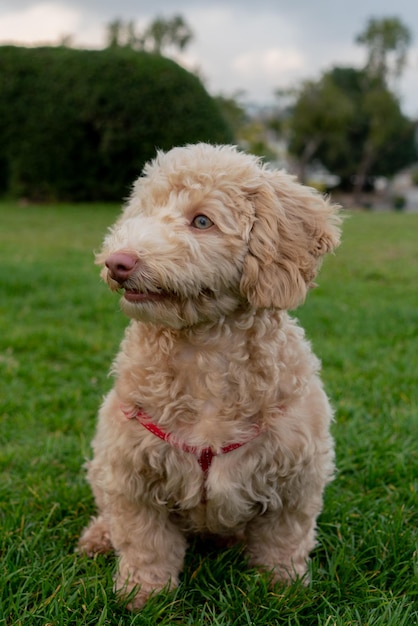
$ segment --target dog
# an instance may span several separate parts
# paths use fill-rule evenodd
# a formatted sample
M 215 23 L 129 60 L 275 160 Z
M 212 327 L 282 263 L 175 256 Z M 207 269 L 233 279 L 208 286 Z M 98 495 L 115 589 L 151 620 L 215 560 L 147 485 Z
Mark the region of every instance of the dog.
M 300 327 L 287 313 L 302 303 L 313 284 L 323 256 L 339 245 L 341 217 L 338 206 L 284 172 L 269 169 L 257 158 L 230 146 L 217 146 L 201 143 L 159 152 L 137 181 L 120 217 L 107 235 L 96 261 L 103 266 L 102 276 L 112 290 L 122 292 L 121 309 L 131 319 L 112 369 L 116 382 L 101 407 L 87 475 L 99 510 L 79 539 L 79 550 L 89 555 L 114 550 L 119 557 L 114 589 L 135 609 L 141 608 L 152 593 L 177 587 L 189 536 L 194 533 L 239 538 L 244 543 L 250 565 L 263 569 L 273 582 L 300 579 L 307 583 L 309 554 L 315 544 L 316 520 L 321 510 L 324 488 L 334 474 L 334 447 L 329 428 L 333 412 L 319 377 L 320 365 Z

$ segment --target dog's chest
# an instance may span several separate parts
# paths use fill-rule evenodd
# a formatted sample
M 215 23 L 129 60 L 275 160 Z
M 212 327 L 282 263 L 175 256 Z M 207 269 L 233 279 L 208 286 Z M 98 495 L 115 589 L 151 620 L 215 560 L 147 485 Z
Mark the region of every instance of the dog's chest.
M 170 364 L 172 372 L 174 385 L 184 397 L 190 397 L 202 401 L 203 405 L 210 414 L 212 406 L 225 399 L 225 396 L 232 392 L 236 382 L 233 377 L 231 369 L 231 362 L 228 358 L 228 352 L 219 349 L 202 350 L 190 345 L 180 346 L 172 356 Z
M 117 392 L 120 402 L 140 406 L 160 430 L 170 434 L 171 442 L 155 436 L 138 423 L 132 433 L 138 437 L 133 461 L 146 497 L 167 502 L 171 510 L 182 517 L 184 525 L 192 530 L 206 530 L 225 533 L 232 527 L 246 522 L 265 508 L 280 505 L 277 493 L 277 476 L 273 471 L 274 443 L 268 432 L 268 418 L 281 406 L 287 369 L 283 369 L 280 358 L 286 338 L 275 337 L 275 332 L 257 342 L 245 332 L 224 333 L 217 337 L 203 337 L 201 341 L 188 342 L 182 338 L 156 335 L 140 325 L 129 328 L 117 365 L 118 375 Z M 195 455 L 189 453 L 188 448 L 204 449 L 209 447 L 215 455 L 207 476 L 203 473 Z M 225 454 L 223 450 L 229 444 L 244 443 L 241 447 Z
M 193 532 L 208 532 L 216 534 L 227 535 L 233 534 L 244 528 L 249 521 L 267 509 L 279 509 L 281 503 L 277 480 L 271 475 L 266 479 L 264 470 L 265 462 L 260 458 L 261 454 L 251 451 L 251 443 L 248 450 L 234 451 L 229 458 L 222 455 L 214 459 L 213 465 L 206 475 L 202 476 L 203 481 L 195 492 L 194 487 L 189 481 L 185 493 L 177 493 L 171 501 L 171 514 L 178 519 L 178 523 L 186 530 Z
M 161 338 L 153 337 L 143 329 L 131 326 L 118 365 L 119 371 L 124 370 L 118 381 L 119 396 L 125 401 L 141 406 L 155 420 L 191 445 L 220 447 L 237 439 L 248 426 L 254 424 L 263 408 L 276 401 L 278 390 L 278 367 L 273 357 L 268 359 L 255 355 L 245 333 L 224 333 L 219 337 L 206 340 L 191 342 L 182 338 L 164 343 Z
M 235 358 L 230 358 L 231 351 L 227 349 L 225 351 L 217 349 L 205 350 L 197 349 L 193 346 L 185 346 L 176 351 L 171 361 L 172 384 L 167 391 L 167 402 L 172 403 L 174 411 L 181 406 L 180 418 L 175 426 L 182 438 L 186 439 L 193 445 L 212 446 L 219 447 L 235 439 L 235 428 L 244 419 L 249 418 L 242 406 L 249 403 L 251 394 L 249 387 L 243 384 L 245 376 L 244 368 L 237 367 Z

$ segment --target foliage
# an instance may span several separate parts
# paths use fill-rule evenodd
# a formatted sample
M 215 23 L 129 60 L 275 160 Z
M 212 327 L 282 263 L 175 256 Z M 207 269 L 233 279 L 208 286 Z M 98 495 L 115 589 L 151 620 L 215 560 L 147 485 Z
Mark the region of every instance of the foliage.
M 305 82 L 299 93 L 289 120 L 289 150 L 301 163 L 304 168 L 314 157 L 318 159 L 332 172 L 340 176 L 342 188 L 362 190 L 370 176 L 390 175 L 417 159 L 415 140 L 415 124 L 402 114 L 398 99 L 378 77 L 371 78 L 366 71 L 352 68 L 340 68 L 336 67 L 325 73 L 318 82 Z
M 268 144 L 268 134 L 266 131 L 266 124 L 264 119 L 254 119 L 248 121 L 246 125 L 241 128 L 239 135 L 240 145 L 242 145 L 245 150 L 260 157 L 262 157 L 271 162 L 277 160 L 277 152 Z
M 90 199 L 119 199 L 126 196 L 130 185 L 138 175 L 144 163 L 155 155 L 156 148 L 168 149 L 175 145 L 200 141 L 229 142 L 232 136 L 215 102 L 207 93 L 197 77 L 162 56 L 119 47 L 98 51 L 75 50 L 62 47 L 28 49 L 9 46 L 0 48 L 0 191 L 16 196 L 42 200 L 65 199 L 81 200 Z
M 187 47 L 192 40 L 194 36 L 190 27 L 181 15 L 175 15 L 171 18 L 167 18 L 157 17 L 146 27 L 142 33 L 137 33 L 133 20 L 126 22 L 119 20 L 115 20 L 108 25 L 108 31 L 107 35 L 108 45 L 112 47 L 117 46 L 126 46 L 133 49 L 147 51 L 157 54 L 161 54 L 171 48 L 183 50 Z
M 361 44 L 367 47 L 368 51 L 368 56 L 366 66 L 367 72 L 385 82 L 388 83 L 391 77 L 398 78 L 401 74 L 406 64 L 407 58 L 407 51 L 412 39 L 411 30 L 397 18 L 393 17 L 391 18 L 370 18 L 364 31 L 358 35 L 356 39 L 357 43 Z
M 293 101 L 287 109 L 287 128 L 289 140 L 289 153 L 298 161 L 300 178 L 305 179 L 307 166 L 316 160 L 341 179 L 341 188 L 354 192 L 354 200 L 359 203 L 361 191 L 372 186 L 375 177 L 392 175 L 418 158 L 416 140 L 416 123 L 407 118 L 402 112 L 399 98 L 392 86 L 400 76 L 407 60 L 407 52 L 411 39 L 411 32 L 398 18 L 372 18 L 357 39 L 358 43 L 367 47 L 367 60 L 364 68 L 334 67 L 327 71 L 317 80 L 305 81 L 298 89 L 286 92 L 293 96 Z
M 392 200 L 393 208 L 396 210 L 401 211 L 405 209 L 406 203 L 406 198 L 402 195 L 396 195 Z
M 138 41 L 138 37 L 137 35 L 134 21 L 130 20 L 126 22 L 120 19 L 115 19 L 107 25 L 106 42 L 108 47 L 123 47 L 136 48 Z
M 190 28 L 181 15 L 176 15 L 168 20 L 160 17 L 154 20 L 145 31 L 142 40 L 144 49 L 160 54 L 164 49 L 173 45 L 181 51 L 190 43 L 193 38 L 193 34 Z
M 310 293 L 307 304 L 297 312 L 323 363 L 324 380 L 337 412 L 333 430 L 336 438 L 338 474 L 326 492 L 325 507 L 319 521 L 319 545 L 313 555 L 311 586 L 268 589 L 267 578 L 247 566 L 239 549 L 220 551 L 192 541 L 178 591 L 155 596 L 141 613 L 132 616 L 117 603 L 112 591 L 113 557 L 87 559 L 74 553 L 78 535 L 94 510 L 92 496 L 85 481 L 83 464 L 89 452 L 97 407 L 111 384 L 106 375 L 127 321 L 118 310 L 117 297 L 100 282 L 91 251 L 97 248 L 108 224 L 113 223 L 118 208 L 104 205 L 21 206 L 0 204 L 0 259 L 2 270 L 0 286 L 0 423 L 0 546 L 2 562 L 0 577 L 0 623 L 9 626 L 68 624 L 76 626 L 167 625 L 262 626 L 283 625 L 302 626 L 410 626 L 418 621 L 416 551 L 418 457 L 416 444 L 418 292 L 416 288 L 418 257 L 416 238 L 418 215 L 402 213 L 355 213 L 345 222 L 343 243 L 334 257 L 326 260 L 319 279 L 319 287 Z
M 304 182 L 306 178 L 306 167 L 314 157 L 318 157 L 318 151 L 327 146 L 331 153 L 330 158 L 339 153 L 347 151 L 346 138 L 347 128 L 355 113 L 354 109 L 355 104 L 346 92 L 337 85 L 331 73 L 326 73 L 318 82 L 312 81 L 306 81 L 302 86 L 298 95 L 288 123 L 288 128 L 290 137 L 289 146 L 289 152 L 297 157 L 299 168 L 299 178 Z M 332 171 L 340 175 L 340 172 L 333 166 Z
M 244 105 L 241 102 L 241 98 L 244 93 L 239 91 L 228 97 L 229 96 L 220 95 L 216 96 L 216 101 L 224 117 L 237 137 L 241 131 L 249 122 L 249 117 Z
M 278 155 L 276 151 L 269 146 L 269 118 L 260 114 L 256 117 L 249 114 L 241 100 L 244 92 L 239 91 L 229 97 L 221 95 L 217 96 L 216 100 L 225 119 L 231 128 L 238 143 L 242 148 L 251 153 L 264 158 L 269 161 L 275 161 Z

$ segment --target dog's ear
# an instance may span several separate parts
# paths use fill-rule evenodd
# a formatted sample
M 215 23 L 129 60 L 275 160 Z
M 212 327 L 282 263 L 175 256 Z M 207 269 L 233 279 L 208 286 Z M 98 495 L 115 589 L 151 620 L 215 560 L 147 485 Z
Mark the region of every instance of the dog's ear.
M 313 286 L 323 255 L 333 250 L 339 243 L 341 217 L 339 215 L 337 206 L 332 204 L 313 189 L 299 184 L 290 176 L 284 173 L 262 170 L 260 186 L 250 194 L 255 211 L 255 216 L 249 239 L 248 252 L 244 261 L 243 273 L 240 286 L 242 295 L 255 307 L 272 307 L 284 310 L 293 309 L 304 301 L 308 289 Z

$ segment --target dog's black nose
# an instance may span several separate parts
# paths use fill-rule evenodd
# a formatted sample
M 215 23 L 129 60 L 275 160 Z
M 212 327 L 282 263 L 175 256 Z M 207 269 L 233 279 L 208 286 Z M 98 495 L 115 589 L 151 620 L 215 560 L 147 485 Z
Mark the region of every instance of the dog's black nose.
M 105 264 L 109 271 L 111 278 L 121 284 L 129 278 L 133 272 L 139 261 L 138 256 L 133 253 L 125 251 L 119 251 L 112 254 L 105 260 Z

